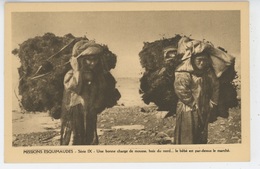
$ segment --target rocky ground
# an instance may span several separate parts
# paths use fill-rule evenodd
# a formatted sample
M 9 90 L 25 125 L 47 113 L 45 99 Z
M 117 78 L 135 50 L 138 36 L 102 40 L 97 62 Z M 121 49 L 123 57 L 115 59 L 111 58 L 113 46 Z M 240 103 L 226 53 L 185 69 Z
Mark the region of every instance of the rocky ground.
M 98 128 L 99 140 L 101 145 L 140 145 L 163 144 L 173 144 L 174 133 L 175 117 L 164 118 L 166 112 L 157 112 L 155 106 L 125 106 L 121 105 L 105 110 L 98 118 Z M 43 115 L 42 113 L 36 114 L 30 114 L 35 118 L 27 118 L 28 115 L 18 114 L 17 112 L 17 118 L 13 119 L 13 146 L 46 146 L 59 145 L 59 139 L 60 135 L 59 133 L 60 125 L 59 120 L 52 120 L 47 114 Z M 208 144 L 234 144 L 241 143 L 241 114 L 239 108 L 230 109 L 230 117 L 226 119 L 222 118 L 218 118 L 218 120 L 213 123 L 209 124 L 209 131 Z M 37 130 L 33 126 L 29 126 L 26 133 L 26 128 L 21 128 L 22 124 L 31 124 L 28 120 L 37 121 L 37 119 L 44 119 L 47 121 L 42 121 L 38 123 L 42 128 Z

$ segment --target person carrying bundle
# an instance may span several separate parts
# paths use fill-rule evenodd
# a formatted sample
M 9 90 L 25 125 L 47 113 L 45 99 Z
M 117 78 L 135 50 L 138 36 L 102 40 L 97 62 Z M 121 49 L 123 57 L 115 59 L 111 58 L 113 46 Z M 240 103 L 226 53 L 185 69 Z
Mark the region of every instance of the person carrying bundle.
M 61 122 L 61 136 L 60 145 L 67 145 L 71 143 L 71 136 L 73 140 L 72 145 L 98 145 L 97 124 L 97 114 L 103 111 L 106 107 L 105 98 L 105 94 L 107 85 L 108 85 L 104 75 L 100 58 L 102 54 L 102 46 L 91 42 L 87 40 L 81 40 L 74 45 L 72 55 L 70 62 L 72 69 L 68 71 L 64 78 L 64 85 L 65 91 L 64 91 L 62 111 Z
M 193 53 L 187 58 L 183 58 L 183 62 L 175 71 L 175 75 L 174 88 L 179 100 L 177 104 L 176 116 L 175 137 L 175 144 L 206 144 L 208 135 L 208 125 L 210 114 L 215 107 L 218 103 L 219 87 L 219 83 L 215 73 L 211 65 L 211 60 L 209 55 L 205 50 L 198 53 Z

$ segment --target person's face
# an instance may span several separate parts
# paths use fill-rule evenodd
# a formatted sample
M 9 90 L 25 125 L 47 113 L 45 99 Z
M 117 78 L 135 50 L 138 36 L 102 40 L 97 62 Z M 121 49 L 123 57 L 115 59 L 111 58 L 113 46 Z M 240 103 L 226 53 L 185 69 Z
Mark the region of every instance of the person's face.
M 169 60 L 175 58 L 176 56 L 176 52 L 175 51 L 171 51 L 167 53 L 165 58 L 165 62 L 169 62 Z
M 177 51 L 171 51 L 167 53 L 164 60 L 165 64 L 172 67 L 177 67 L 175 66 L 179 65 L 181 58 L 177 55 Z
M 95 68 L 98 62 L 98 60 L 97 56 L 91 55 L 92 56 L 87 56 L 83 58 L 83 69 L 92 70 Z
M 198 56 L 194 59 L 194 63 L 196 67 L 200 70 L 203 70 L 208 67 L 209 63 L 209 61 L 206 55 L 200 55 L 202 56 Z

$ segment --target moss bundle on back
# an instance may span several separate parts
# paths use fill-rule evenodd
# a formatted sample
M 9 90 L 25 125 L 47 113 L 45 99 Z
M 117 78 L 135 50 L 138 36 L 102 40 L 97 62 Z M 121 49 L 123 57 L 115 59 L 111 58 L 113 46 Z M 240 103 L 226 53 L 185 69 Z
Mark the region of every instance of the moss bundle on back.
M 68 62 L 71 56 L 73 46 L 77 41 L 88 38 L 75 37 L 71 34 L 68 34 L 62 37 L 57 36 L 51 33 L 47 33 L 42 36 L 38 36 L 29 39 L 20 44 L 18 49 L 13 49 L 13 54 L 17 54 L 20 60 L 21 65 L 18 69 L 20 79 L 19 84 L 19 94 L 22 96 L 21 103 L 24 109 L 28 111 L 50 111 L 53 113 L 59 112 L 61 106 L 64 87 L 63 84 L 63 78 L 66 73 L 71 67 Z M 101 58 L 104 71 L 104 74 L 109 82 L 111 90 L 115 91 L 115 80 L 109 71 L 115 67 L 116 63 L 116 55 L 110 51 L 106 45 L 102 45 L 104 49 L 103 54 Z M 117 99 L 111 92 L 107 92 L 110 96 L 106 99 L 111 101 L 106 107 L 110 107 L 116 104 Z
M 172 65 L 172 63 L 166 64 L 164 58 L 164 52 L 163 52 L 166 47 L 173 47 L 177 48 L 179 40 L 181 39 L 181 35 L 177 35 L 173 38 L 158 40 L 150 43 L 145 41 L 143 48 L 139 54 L 141 64 L 145 71 L 143 76 L 140 80 L 140 91 L 142 94 L 143 101 L 147 104 L 151 102 L 155 103 L 158 107 L 158 110 L 165 111 L 170 111 L 172 114 L 175 113 L 176 106 L 178 99 L 173 89 L 174 73 L 173 73 L 175 65 Z
M 140 93 L 142 94 L 142 98 L 145 103 L 148 104 L 152 102 L 156 104 L 159 110 L 165 111 L 169 111 L 171 115 L 175 114 L 178 98 L 175 93 L 173 85 L 174 83 L 174 71 L 177 66 L 181 63 L 181 59 L 184 55 L 176 53 L 175 59 L 173 59 L 166 63 L 165 53 L 165 49 L 169 48 L 173 48 L 178 49 L 178 43 L 183 36 L 177 35 L 173 37 L 166 39 L 166 38 L 152 42 L 145 42 L 143 48 L 139 54 L 141 66 L 146 70 L 140 80 Z M 233 63 L 220 77 L 220 93 L 218 109 L 217 116 L 228 117 L 228 112 L 229 108 L 236 107 L 238 104 L 236 87 L 233 83 L 233 79 L 237 78 Z M 228 52 L 222 48 L 218 48 L 225 52 Z

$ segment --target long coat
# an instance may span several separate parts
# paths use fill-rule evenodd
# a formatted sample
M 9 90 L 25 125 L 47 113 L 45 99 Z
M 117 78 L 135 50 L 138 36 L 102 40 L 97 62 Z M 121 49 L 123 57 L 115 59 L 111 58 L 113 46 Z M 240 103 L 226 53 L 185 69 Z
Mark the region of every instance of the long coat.
M 83 80 L 82 75 L 79 71 L 70 70 L 64 77 L 64 90 L 62 111 L 61 122 L 61 136 L 60 145 L 69 145 L 72 133 L 73 133 L 73 145 L 94 145 L 98 144 L 97 126 L 97 114 L 104 110 L 105 106 L 104 99 L 105 81 L 102 76 L 95 76 L 91 82 L 89 81 Z
M 187 61 L 188 64 L 184 64 L 177 68 L 175 73 L 175 77 L 174 88 L 179 100 L 177 104 L 176 118 L 175 135 L 175 144 L 206 144 L 208 135 L 208 123 L 210 112 L 210 107 L 209 103 L 217 104 L 218 102 L 219 85 L 218 80 L 215 74 L 212 69 L 210 69 L 202 74 L 197 75 L 191 64 Z

